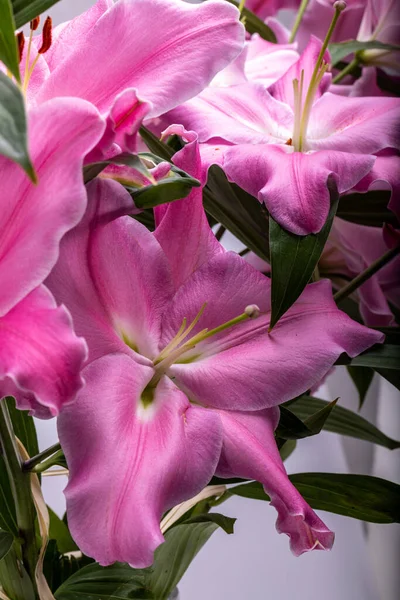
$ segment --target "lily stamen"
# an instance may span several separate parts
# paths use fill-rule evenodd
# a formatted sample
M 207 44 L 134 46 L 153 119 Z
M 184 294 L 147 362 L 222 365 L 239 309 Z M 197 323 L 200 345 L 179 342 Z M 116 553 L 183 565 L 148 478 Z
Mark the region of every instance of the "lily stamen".
M 207 327 L 195 335 L 180 346 L 179 345 L 188 335 L 193 329 L 198 322 L 206 306 L 205 302 L 188 328 L 185 331 L 186 321 L 186 317 L 184 318 L 181 326 L 177 334 L 158 356 L 153 362 L 154 367 L 156 372 L 148 385 L 150 387 L 155 387 L 169 367 L 187 352 L 194 349 L 196 345 L 204 340 L 248 319 L 254 319 L 259 317 L 261 313 L 259 307 L 254 304 L 247 306 L 242 314 L 210 330 Z
M 314 99 L 324 75 L 329 70 L 329 64 L 324 62 L 324 55 L 338 20 L 341 13 L 346 7 L 346 3 L 342 1 L 336 1 L 333 6 L 335 13 L 320 51 L 311 77 L 304 104 L 303 103 L 304 70 L 301 71 L 300 80 L 296 79 L 293 80 L 294 108 L 294 127 L 292 139 L 292 144 L 296 152 L 303 152 L 305 147 L 307 130 L 312 107 L 314 102 Z
M 30 33 L 28 42 L 28 46 L 25 64 L 25 71 L 22 89 L 25 94 L 32 74 L 41 54 L 43 54 L 48 51 L 52 43 L 52 20 L 50 16 L 48 16 L 45 21 L 42 32 L 42 43 L 35 58 L 30 67 L 30 58 L 33 36 L 33 32 L 38 28 L 40 20 L 39 17 L 30 22 Z
M 185 317 L 176 335 L 168 344 L 154 361 L 153 360 L 154 364 L 158 364 L 188 336 L 198 322 L 202 315 L 206 307 L 207 303 L 204 303 L 200 309 L 198 313 L 192 322 L 186 330 L 187 319 Z

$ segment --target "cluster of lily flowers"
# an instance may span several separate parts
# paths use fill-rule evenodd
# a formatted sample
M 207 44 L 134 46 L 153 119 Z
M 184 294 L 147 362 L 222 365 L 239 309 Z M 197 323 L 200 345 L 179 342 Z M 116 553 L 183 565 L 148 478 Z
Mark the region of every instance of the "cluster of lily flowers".
M 399 99 L 384 94 L 376 84 L 377 65 L 394 69 L 390 52 L 372 51 L 356 83 L 349 74 L 339 80 L 330 68 L 327 30 L 333 39 L 378 39 L 390 43 L 400 19 L 396 1 L 378 0 L 339 2 L 310 0 L 294 41 L 274 16 L 280 8 L 299 8 L 299 0 L 249 0 L 245 5 L 266 20 L 277 36 L 277 45 L 246 33 L 237 8 L 224 0 L 212 0 L 195 5 L 176 0 L 99 0 L 86 13 L 53 29 L 50 21 L 32 20 L 30 35 L 19 34 L 20 67 L 29 121 L 29 150 L 38 180 L 32 183 L 18 164 L 0 156 L 2 211 L 0 217 L 0 396 L 14 395 L 18 407 L 40 418 L 58 417 L 58 432 L 70 471 L 66 494 L 69 529 L 81 550 L 104 566 L 120 560 L 140 569 L 152 564 L 155 549 L 164 541 L 159 523 L 166 510 L 198 494 L 214 476 L 254 479 L 262 483 L 278 513 L 277 530 L 288 535 L 293 553 L 332 548 L 334 536 L 288 479 L 274 437 L 281 404 L 317 386 L 343 352 L 353 357 L 383 339 L 381 332 L 367 327 L 393 324 L 392 305 L 400 306 L 396 272 L 400 260 L 392 261 L 357 292 L 364 327 L 336 307 L 328 278 L 309 284 L 300 297 L 271 330 L 270 279 L 263 274 L 270 268 L 253 254 L 242 257 L 223 248 L 212 231 L 202 205 L 202 187 L 193 188 L 188 197 L 154 208 L 156 226 L 153 233 L 131 215 L 137 212 L 122 182 L 135 182 L 144 176 L 131 166 L 111 165 L 84 186 L 82 166 L 145 148 L 138 130 L 143 123 L 162 140 L 178 134 L 184 146 L 172 156 L 174 164 L 206 185 L 208 168 L 217 163 L 230 180 L 258 199 L 282 228 L 299 236 L 321 231 L 330 210 L 329 182 L 333 180 L 341 194 L 380 189 L 391 191 L 389 208 L 400 218 L 399 153 Z M 362 226 L 336 218 L 321 261 L 338 286 L 399 242 L 395 229 Z M 171 164 L 162 162 L 148 171 L 153 184 L 170 175 Z

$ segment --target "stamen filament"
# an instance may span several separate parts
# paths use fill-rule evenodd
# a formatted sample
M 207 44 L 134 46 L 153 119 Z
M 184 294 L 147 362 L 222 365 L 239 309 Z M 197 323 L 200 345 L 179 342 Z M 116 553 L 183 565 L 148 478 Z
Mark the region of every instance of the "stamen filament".
M 177 334 L 161 352 L 157 358 L 155 359 L 154 364 L 158 364 L 174 349 L 185 339 L 194 328 L 198 322 L 202 315 L 206 307 L 207 303 L 204 303 L 200 309 L 198 313 L 192 322 L 186 330 L 186 326 L 187 320 L 185 316 L 179 330 Z
M 257 305 L 249 305 L 242 314 L 217 327 L 210 330 L 206 328 L 201 331 L 188 340 L 181 346 L 177 347 L 181 341 L 183 341 L 198 322 L 204 310 L 206 304 L 204 304 L 190 326 L 184 331 L 186 323 L 186 317 L 184 320 L 177 334 L 160 354 L 153 362 L 155 373 L 147 387 L 152 388 L 156 386 L 167 369 L 181 356 L 188 351 L 193 349 L 197 344 L 214 335 L 245 320 L 257 318 L 260 316 L 260 311 Z
M 309 1 L 310 0 L 302 0 L 301 4 L 297 13 L 295 21 L 289 38 L 289 43 L 293 43 L 295 39 L 297 32 L 299 28 L 305 12 L 307 8 Z
M 303 87 L 303 81 L 300 79 L 300 87 L 297 79 L 293 81 L 294 99 L 294 123 L 293 142 L 294 150 L 298 152 L 302 152 L 305 145 L 308 124 L 314 99 L 317 89 L 329 67 L 328 63 L 324 63 L 324 55 L 341 13 L 346 7 L 346 3 L 340 0 L 335 2 L 333 6 L 335 10 L 332 20 L 318 56 L 310 81 L 303 107 L 301 108 Z M 302 70 L 302 76 L 304 79 L 304 73 Z
M 27 52 L 26 57 L 25 64 L 25 68 L 23 84 L 22 88 L 24 92 L 25 93 L 27 89 L 29 81 L 30 75 L 30 71 L 29 67 L 30 59 L 31 48 L 33 36 L 33 29 L 31 25 L 31 27 L 28 42 Z

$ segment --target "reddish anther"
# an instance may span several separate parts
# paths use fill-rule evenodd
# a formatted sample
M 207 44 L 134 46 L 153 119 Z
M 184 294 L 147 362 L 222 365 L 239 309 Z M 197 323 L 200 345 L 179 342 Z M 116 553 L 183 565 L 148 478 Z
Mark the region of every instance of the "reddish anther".
M 39 26 L 40 22 L 40 18 L 38 15 L 37 17 L 30 21 L 30 29 L 33 31 L 37 30 Z
M 17 37 L 17 41 L 19 57 L 19 62 L 21 62 L 25 44 L 25 37 L 23 32 L 19 32 L 16 37 Z
M 52 39 L 52 20 L 50 16 L 48 16 L 44 24 L 42 32 L 42 44 L 38 51 L 39 54 L 44 54 L 51 47 Z

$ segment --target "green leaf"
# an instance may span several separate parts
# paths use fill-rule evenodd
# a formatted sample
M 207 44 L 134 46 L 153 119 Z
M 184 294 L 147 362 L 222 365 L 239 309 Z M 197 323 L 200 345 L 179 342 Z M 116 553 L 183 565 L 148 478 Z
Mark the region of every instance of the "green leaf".
M 0 530 L 0 560 L 4 558 L 10 550 L 13 543 L 13 535 L 7 531 Z
M 126 152 L 124 152 L 104 161 L 88 164 L 84 166 L 83 171 L 84 182 L 85 184 L 89 182 L 102 172 L 105 168 L 111 164 L 130 166 L 146 176 L 150 173 L 142 162 L 137 154 L 133 154 Z
M 244 7 L 241 13 L 242 19 L 244 16 L 244 24 L 247 32 L 251 34 L 257 33 L 264 39 L 275 44 L 277 41 L 275 34 L 269 26 L 260 19 L 251 11 Z M 239 2 L 232 0 L 227 0 L 232 4 L 238 7 Z
M 58 589 L 68 578 L 81 569 L 89 564 L 93 564 L 94 560 L 84 555 L 77 557 L 70 555 L 67 556 L 60 553 L 55 539 L 50 539 L 46 550 L 43 569 L 47 581 L 52 592 Z
M 312 431 L 290 410 L 283 406 L 280 406 L 280 420 L 277 428 L 275 432 L 276 437 L 286 440 L 295 440 L 307 437 L 313 435 Z
M 38 446 L 35 427 L 33 419 L 27 412 L 18 410 L 15 405 L 15 401 L 13 397 L 7 397 L 5 400 L 10 416 L 15 434 L 21 441 L 30 455 L 38 454 Z M 15 505 L 13 496 L 10 485 L 6 466 L 0 452 L 0 528 L 11 533 L 14 537 L 18 537 L 18 529 L 16 520 Z
M 158 156 L 169 162 L 174 154 L 175 150 L 160 140 L 149 130 L 146 127 L 142 126 L 139 131 L 142 138 L 151 151 L 153 152 Z
M 213 165 L 209 170 L 207 184 L 203 191 L 203 202 L 205 210 L 241 241 L 247 247 L 264 260 L 269 262 L 268 229 L 268 214 L 264 206 L 255 198 L 236 185 L 229 182 L 220 167 Z
M 396 369 L 378 368 L 373 369 L 380 375 L 390 382 L 395 387 L 400 390 L 400 371 L 399 369 L 395 370 Z
M 271 317 L 270 328 L 272 329 L 285 312 L 294 304 L 310 280 L 317 265 L 329 234 L 336 211 L 339 198 L 336 185 L 332 180 L 327 180 L 330 193 L 331 206 L 327 221 L 319 233 L 305 236 L 299 236 L 284 230 L 271 216 L 269 220 L 269 236 L 271 259 Z
M 376 40 L 372 41 L 362 41 L 352 40 L 346 42 L 329 44 L 329 49 L 331 56 L 332 65 L 335 65 L 344 58 L 353 53 L 359 53 L 365 50 L 379 50 L 400 51 L 400 46 L 383 43 Z M 360 57 L 362 63 L 362 54 Z
M 399 224 L 396 217 L 387 207 L 390 197 L 390 192 L 383 190 L 371 191 L 363 194 L 359 193 L 348 194 L 341 197 L 339 203 L 337 211 L 337 216 L 345 220 L 362 225 L 378 227 L 382 227 L 385 222 L 395 226 Z
M 395 344 L 386 343 L 382 344 L 376 344 L 366 351 L 356 357 L 351 359 L 345 355 L 341 355 L 335 364 L 349 364 L 353 366 L 370 367 L 376 370 L 380 369 L 397 370 L 399 369 L 400 361 L 400 346 Z
M 326 510 L 346 516 L 370 522 L 385 523 L 400 522 L 400 486 L 392 482 L 379 478 L 361 475 L 320 473 L 304 473 L 289 476 L 291 481 L 311 506 L 316 509 Z
M 15 505 L 8 477 L 7 469 L 0 451 L 0 528 L 11 533 L 14 537 L 18 537 L 18 528 L 16 520 Z
M 346 367 L 351 378 L 357 389 L 359 396 L 359 409 L 361 409 L 374 375 L 373 369 L 366 367 L 355 367 L 350 365 Z
M 14 543 L 0 562 L 0 584 L 2 589 L 11 600 L 36 600 L 36 595 L 33 589 L 32 583 L 25 568 L 22 564 L 17 554 Z
M 203 190 L 203 204 L 207 213 L 220 223 L 234 235 L 248 248 L 264 260 L 269 261 L 268 220 L 268 214 L 264 206 L 259 203 L 257 199 L 247 193 L 238 186 L 229 182 L 221 168 L 214 164 L 209 170 L 207 184 Z M 174 153 L 173 149 L 161 141 L 151 132 L 142 126 L 139 133 L 152 152 L 165 160 L 170 161 Z
M 58 2 L 60 0 L 12 0 L 12 4 L 14 15 L 16 28 L 20 28 L 34 18 L 39 15 Z
M 146 591 L 145 586 L 146 571 L 133 569 L 126 564 L 120 563 L 115 563 L 109 567 L 102 567 L 95 563 L 81 569 L 66 580 L 57 590 L 54 595 L 57 600 L 109 600 L 142 599 L 149 599 L 154 598 L 150 591 Z
M 315 435 L 320 433 L 336 404 L 337 400 L 335 400 L 329 404 L 328 402 L 318 407 L 316 411 L 307 416 L 305 420 L 303 421 L 290 410 L 284 406 L 280 406 L 280 420 L 275 433 L 277 438 L 282 438 L 286 440 L 296 440 Z
M 374 477 L 359 475 L 323 473 L 302 473 L 288 476 L 291 481 L 312 508 L 324 510 L 369 522 L 380 523 L 387 523 L 400 522 L 400 486 L 392 482 Z M 261 484 L 257 482 L 252 482 L 231 488 L 229 492 L 235 495 L 267 501 L 271 500 L 265 493 Z
M 338 405 L 336 405 L 330 413 L 323 426 L 324 430 L 335 433 L 352 437 L 374 443 L 390 449 L 395 449 L 400 447 L 400 442 L 390 438 L 368 421 L 356 413 Z M 328 402 L 308 395 L 304 395 L 288 403 L 291 412 L 300 419 L 307 422 L 307 419 L 316 412 L 330 405 Z
M 6 401 L 8 409 L 13 426 L 14 432 L 16 436 L 22 443 L 26 449 L 30 457 L 31 457 L 39 453 L 39 449 L 34 421 L 32 417 L 28 413 L 28 411 L 23 411 L 16 408 L 15 398 L 11 397 L 7 397 Z
M 184 198 L 190 193 L 193 187 L 200 187 L 200 182 L 186 173 L 171 163 L 171 169 L 168 176 L 158 181 L 157 184 L 150 185 L 140 188 L 133 188 L 129 186 L 125 186 L 131 195 L 136 207 L 141 209 L 152 208 L 165 203 Z M 151 160 L 156 164 L 160 163 L 163 159 L 159 157 L 145 153 L 139 155 L 147 158 L 151 157 Z
M 49 506 L 48 508 L 50 519 L 49 538 L 55 540 L 57 543 L 57 547 L 60 553 L 63 554 L 65 553 L 79 550 L 70 533 L 68 527 L 64 521 L 58 517 L 58 516 Z
M 60 600 L 106 600 L 145 599 L 164 600 L 177 585 L 190 564 L 207 540 L 218 527 L 222 527 L 225 531 L 232 532 L 234 520 L 216 513 L 198 515 L 181 524 L 175 526 L 167 531 L 165 535 L 165 542 L 157 548 L 153 565 L 147 569 L 133 569 L 126 564 L 116 563 L 109 567 L 101 567 L 96 563 L 81 569 L 66 580 L 55 592 L 55 599 Z
M 34 169 L 29 157 L 27 145 L 27 138 L 25 108 L 23 96 L 18 88 L 5 74 L 0 71 L 0 154 L 5 156 L 19 164 L 25 171 L 32 181 L 36 182 L 36 177 Z
M 171 592 L 176 586 L 197 554 L 213 533 L 220 526 L 217 522 L 210 520 L 211 515 L 204 515 L 209 519 L 202 522 L 184 523 L 176 526 L 167 531 L 165 535 L 165 543 L 158 547 L 155 553 L 155 559 L 149 579 L 148 586 L 157 600 L 165 600 Z M 214 513 L 214 519 L 218 518 Z
M 184 521 L 184 524 L 197 523 L 215 523 L 228 534 L 234 534 L 234 526 L 236 519 L 234 518 L 228 517 L 219 513 L 202 513 L 189 518 Z
M 200 187 L 200 182 L 171 163 L 171 169 L 169 175 L 155 183 L 144 186 L 137 187 L 121 180 L 120 182 L 130 194 L 135 204 L 136 208 L 145 209 L 152 208 L 165 203 L 184 198 L 190 193 L 193 187 Z M 84 182 L 88 183 L 110 164 L 125 165 L 130 166 L 148 178 L 152 178 L 151 174 L 143 161 L 147 161 L 151 164 L 156 165 L 162 162 L 164 159 L 149 153 L 141 153 L 137 155 L 126 153 L 122 153 L 108 160 L 84 166 Z
M 19 56 L 15 34 L 15 25 L 10 0 L 0 0 L 0 60 L 12 74 L 18 82 L 20 82 L 19 61 Z
M 292 454 L 295 449 L 297 444 L 297 440 L 285 440 L 284 442 L 279 449 L 280 454 L 283 462 Z

